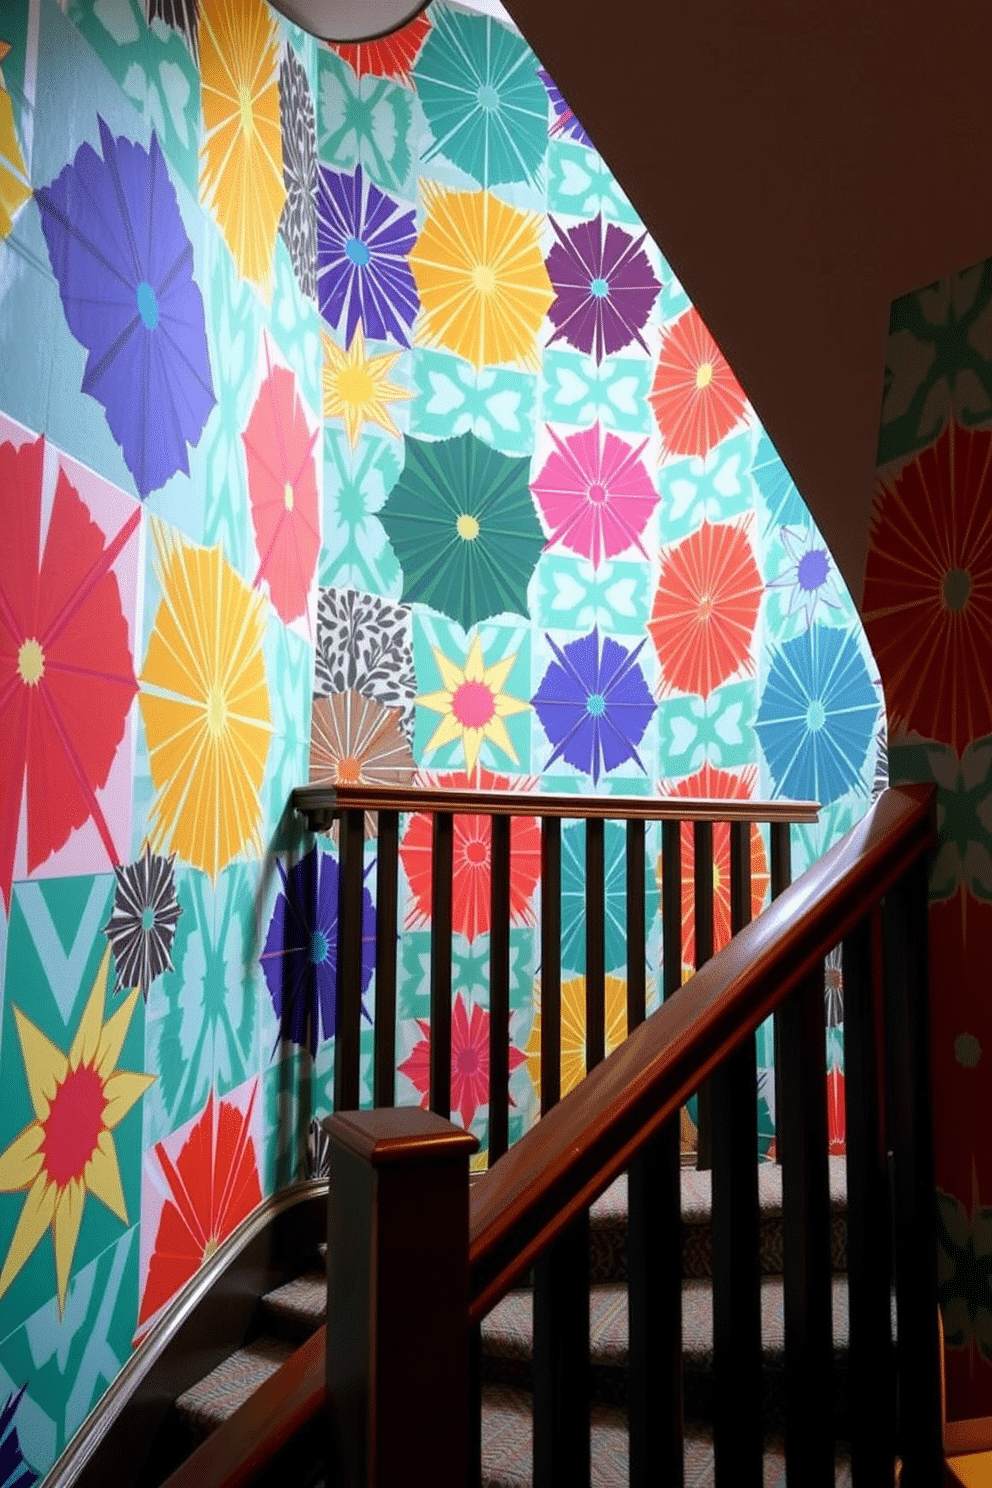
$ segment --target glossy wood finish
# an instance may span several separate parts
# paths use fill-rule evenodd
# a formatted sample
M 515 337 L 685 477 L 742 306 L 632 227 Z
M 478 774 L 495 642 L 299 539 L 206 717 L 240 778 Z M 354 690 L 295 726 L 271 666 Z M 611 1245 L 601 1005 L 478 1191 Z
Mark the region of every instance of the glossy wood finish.
M 682 1313 L 682 1240 L 679 1124 L 677 1117 L 670 1119 L 649 1145 L 633 1160 L 628 1171 L 628 1308 L 629 1354 L 628 1395 L 630 1488 L 683 1488 Z
M 359 1044 L 362 992 L 361 939 L 364 867 L 364 815 L 362 811 L 349 808 L 342 816 L 339 841 L 339 893 L 338 926 L 358 926 L 358 934 L 339 934 L 337 952 L 337 1002 L 335 1026 L 334 1098 L 336 1110 L 355 1109 L 359 1103 Z
M 327 1480 L 339 1488 L 407 1488 L 411 1482 L 432 1482 L 444 1488 L 465 1488 L 468 1460 L 468 1283 L 467 1260 L 468 1164 L 478 1140 L 429 1111 L 395 1109 L 337 1114 L 323 1123 L 332 1146 L 328 1229 L 327 1389 L 329 1412 Z
M 695 966 L 698 971 L 713 955 L 713 834 L 712 821 L 696 820 L 693 824 L 693 887 Z M 706 1081 L 697 1091 L 697 1168 L 701 1170 L 712 1168 L 712 1086 Z
M 585 949 L 586 1043 L 586 1072 L 600 1063 L 605 1053 L 605 899 L 604 822 L 600 817 L 586 819 L 585 870 L 586 874 L 585 891 L 586 923 Z
M 374 1066 L 374 1105 L 381 1107 L 393 1106 L 395 1098 L 397 954 L 398 950 L 398 851 L 399 817 L 396 811 L 380 811 L 378 815 L 378 832 L 376 846 L 376 940 Z
M 489 1051 L 489 1163 L 493 1163 L 508 1149 L 509 1072 L 509 1012 L 511 821 L 506 815 L 491 818 L 490 1008 Z
M 460 791 L 417 785 L 397 789 L 355 784 L 332 786 L 314 784 L 294 788 L 290 799 L 295 810 L 306 817 L 310 831 L 326 830 L 341 811 L 390 809 L 402 812 L 505 815 L 538 817 L 664 820 L 741 820 L 815 823 L 818 819 L 819 803 L 778 799 L 774 801 L 746 800 L 742 801 L 613 795 L 593 797 L 525 791 L 500 792 Z
M 843 960 L 847 1174 L 847 1260 L 849 1307 L 849 1421 L 853 1488 L 872 1488 L 882 1481 L 894 1457 L 896 1396 L 890 1308 L 891 1250 L 889 1181 L 884 1119 L 884 1028 L 880 1019 L 883 977 L 880 912 L 876 908 L 843 942 Z
M 561 820 L 555 817 L 546 817 L 541 822 L 541 1108 L 542 1116 L 556 1104 L 560 1097 L 561 951 Z
M 442 811 L 434 815 L 432 824 L 431 981 L 429 1075 L 429 1103 L 431 1111 L 446 1118 L 450 1116 L 451 1078 L 452 906 L 453 826 L 452 814 Z
M 647 942 L 645 916 L 645 823 L 641 820 L 633 820 L 626 823 L 625 854 L 626 858 L 625 887 L 627 968 L 627 1027 L 629 1031 L 644 1021 L 646 1007 L 646 982 Z
M 894 1173 L 895 1272 L 898 1325 L 897 1360 L 899 1384 L 898 1450 L 903 1459 L 902 1488 L 919 1488 L 937 1481 L 942 1457 L 939 1412 L 939 1353 L 937 1329 L 936 1221 L 934 1193 L 930 1083 L 929 1011 L 927 1002 L 928 900 L 926 865 L 918 862 L 886 899 L 883 917 L 890 1131 Z
M 769 828 L 770 888 L 772 900 L 776 899 L 792 882 L 791 849 L 791 827 L 785 823 L 772 823 Z M 775 1012 L 773 1026 L 773 1053 L 776 1090 L 780 1087 L 781 1080 L 780 1065 L 781 1034 L 780 1012 Z M 781 1161 L 779 1148 L 776 1140 L 776 1160 Z
M 669 820 L 664 822 L 662 829 L 662 874 L 663 1000 L 667 1000 L 682 984 L 682 912 L 681 823 Z
M 470 1248 L 473 1319 L 481 1318 L 544 1249 L 644 1148 L 694 1088 L 814 972 L 821 978 L 820 1010 L 822 1018 L 822 961 L 828 950 L 853 929 L 870 905 L 889 891 L 913 862 L 924 859 L 935 842 L 932 787 L 911 786 L 885 791 L 858 825 L 699 972 L 691 985 L 680 989 L 473 1186 L 470 1203 Z
M 714 1449 L 717 1488 L 759 1488 L 763 1480 L 761 1401 L 761 1341 L 758 1189 L 757 1184 L 757 1076 L 755 1039 L 752 1033 L 712 1075 L 712 1212 L 714 1348 Z M 734 821 L 730 826 L 731 928 L 736 935 L 751 918 L 750 825 Z
M 581 1212 L 538 1260 L 534 1269 L 533 1360 L 534 1391 L 533 1488 L 589 1488 L 590 1474 L 589 1334 L 589 1225 L 587 1212 Z
M 786 1466 L 788 1481 L 809 1488 L 834 1488 L 834 1474 L 830 1222 L 825 1063 L 825 1032 L 822 957 L 783 1004 L 780 1016 L 782 1039 L 779 1061 L 781 1085 L 775 1096 L 783 1194 L 785 1363 L 786 1374 Z

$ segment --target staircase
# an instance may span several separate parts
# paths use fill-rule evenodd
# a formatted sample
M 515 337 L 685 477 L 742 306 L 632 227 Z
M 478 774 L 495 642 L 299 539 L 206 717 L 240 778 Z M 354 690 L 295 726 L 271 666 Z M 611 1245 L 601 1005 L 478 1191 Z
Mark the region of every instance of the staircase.
M 628 1484 L 627 1387 L 627 1179 L 618 1179 L 590 1209 L 592 1441 L 592 1484 Z M 261 1298 L 258 1335 L 177 1398 L 175 1416 L 175 1451 L 187 1457 L 240 1408 L 250 1408 L 251 1397 L 325 1321 L 327 1296 L 323 1251 L 311 1268 Z M 522 1488 L 532 1481 L 531 1363 L 532 1357 L 532 1292 L 522 1287 L 504 1298 L 482 1324 L 482 1488 Z M 681 1176 L 683 1242 L 683 1371 L 685 1430 L 685 1482 L 688 1488 L 706 1488 L 714 1482 L 711 1422 L 713 1411 L 711 1183 L 709 1172 L 684 1169 Z M 781 1170 L 771 1162 L 758 1168 L 764 1366 L 765 1484 L 783 1484 L 784 1350 L 782 1276 L 783 1254 Z M 837 1485 L 851 1482 L 845 1445 L 847 1324 L 845 1159 L 836 1156 L 830 1160 L 834 1351 L 836 1372 Z M 297 1453 L 297 1482 L 317 1484 L 321 1477 L 320 1443 L 313 1442 L 308 1459 Z M 198 1481 L 198 1460 L 195 1456 L 180 1469 L 173 1483 Z M 279 1479 L 289 1482 L 284 1464 Z

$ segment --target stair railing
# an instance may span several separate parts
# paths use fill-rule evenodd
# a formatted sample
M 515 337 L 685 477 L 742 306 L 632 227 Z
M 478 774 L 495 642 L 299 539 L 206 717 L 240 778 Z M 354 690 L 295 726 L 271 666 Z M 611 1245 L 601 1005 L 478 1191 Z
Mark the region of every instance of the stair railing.
M 433 1112 L 342 1109 L 324 1124 L 332 1143 L 328 1341 L 331 1480 L 389 1488 L 423 1469 L 440 1488 L 479 1480 L 478 1323 L 515 1282 L 534 1270 L 534 1482 L 538 1486 L 589 1482 L 588 1335 L 588 1206 L 624 1170 L 629 1171 L 630 1483 L 682 1483 L 680 1237 L 677 1114 L 682 1103 L 712 1076 L 715 1415 L 714 1442 L 717 1487 L 762 1483 L 754 1032 L 770 1013 L 776 1015 L 777 1125 L 783 1186 L 787 1481 L 796 1488 L 824 1488 L 834 1482 L 833 1373 L 822 960 L 841 941 L 845 987 L 851 1458 L 855 1488 L 892 1481 L 899 1453 L 903 1488 L 938 1482 L 941 1458 L 926 963 L 927 859 L 935 844 L 932 789 L 911 787 L 885 791 L 850 834 L 790 887 L 784 831 L 772 832 L 772 879 L 780 891 L 770 908 L 680 986 L 605 1059 L 468 1190 L 468 1156 L 476 1141 Z M 351 976 L 359 953 L 360 916 L 347 898 L 348 854 L 360 862 L 363 800 L 349 800 L 342 827 L 341 977 Z M 444 889 L 451 814 L 476 802 L 418 795 L 405 809 L 436 810 L 435 889 Z M 437 963 L 451 943 L 442 896 L 432 992 L 451 994 Z M 893 1347 L 890 1308 L 893 1258 L 898 1341 Z M 440 1093 L 449 1060 L 432 1060 Z M 735 918 L 745 917 L 739 873 Z M 729 803 L 709 803 L 713 816 L 724 816 Z

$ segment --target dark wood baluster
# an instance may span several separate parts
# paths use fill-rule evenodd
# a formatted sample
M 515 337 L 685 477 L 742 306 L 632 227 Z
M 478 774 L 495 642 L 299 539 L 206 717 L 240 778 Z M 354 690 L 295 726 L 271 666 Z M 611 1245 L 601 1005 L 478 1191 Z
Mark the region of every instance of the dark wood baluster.
M 629 1169 L 628 1225 L 629 1419 L 631 1488 L 680 1488 L 683 1483 L 682 1330 L 681 1306 L 682 1260 L 680 1125 L 675 1115 Z M 681 823 L 665 820 L 662 829 L 663 992 L 666 999 L 681 985 Z
M 398 927 L 398 856 L 399 814 L 394 811 L 379 811 L 378 816 L 376 880 L 376 931 L 374 1105 L 378 1107 L 392 1107 L 395 1101 L 395 1052 Z
M 509 1019 L 509 997 L 510 839 L 511 817 L 497 814 L 491 819 L 490 1011 L 489 1068 L 489 1140 L 488 1159 L 490 1166 L 506 1152 L 508 1143 Z
M 452 949 L 452 900 L 453 818 L 450 813 L 437 812 L 433 819 L 432 860 L 430 1095 L 430 1110 L 446 1118 L 450 1116 Z
M 789 1488 L 833 1488 L 834 1474 L 830 1225 L 830 1208 L 827 1148 L 824 993 L 822 964 L 817 966 L 780 1009 L 779 1085 L 776 1096 L 783 1189 L 786 1428 L 786 1469 Z
M 848 1391 L 853 1488 L 868 1488 L 893 1479 L 895 1448 L 895 1383 L 890 1310 L 891 1249 L 888 1167 L 884 1125 L 884 1081 L 879 1080 L 879 1063 L 884 1051 L 879 1047 L 876 1009 L 882 989 L 881 917 L 877 909 L 843 943 L 843 973 L 847 1173 L 847 1265 L 850 1314 L 849 1384 Z
M 712 1142 L 712 1216 L 715 1398 L 714 1431 L 715 1476 L 718 1487 L 759 1488 L 763 1480 L 759 1226 L 757 1171 L 757 1077 L 755 1040 L 752 1034 L 714 1073 L 711 1080 Z M 730 825 L 731 930 L 735 935 L 750 920 L 751 894 L 750 824 L 736 821 Z
M 775 898 L 790 886 L 792 880 L 791 865 L 791 827 L 789 823 L 773 822 L 770 826 L 770 862 L 771 898 Z M 777 1010 L 773 1016 L 774 1077 L 776 1096 L 776 1112 L 778 1112 L 777 1093 L 781 1083 L 779 1059 L 781 1045 L 780 1014 Z M 777 1161 L 781 1162 L 781 1152 L 777 1129 L 775 1151 Z
M 941 1437 L 939 1413 L 939 1347 L 937 1323 L 936 1226 L 932 1134 L 928 992 L 928 865 L 916 864 L 885 898 L 883 909 L 886 996 L 887 1066 L 889 1073 L 889 1127 L 894 1169 L 895 1272 L 898 1325 L 897 1360 L 899 1387 L 898 1449 L 903 1461 L 902 1488 L 938 1482 L 941 1469 Z
M 339 830 L 339 884 L 334 1091 L 335 1111 L 357 1109 L 359 1102 L 359 1059 L 362 988 L 361 983 L 362 908 L 364 863 L 364 811 L 347 811 L 342 813 Z
M 556 817 L 541 819 L 541 1109 L 542 1116 L 560 1099 L 561 949 L 561 819 Z
M 713 955 L 713 829 L 710 821 L 695 821 L 693 825 L 694 853 L 694 918 L 695 966 L 697 970 Z M 697 1169 L 707 1169 L 712 1167 L 712 1086 L 707 1080 L 697 1093 Z
M 605 1050 L 605 952 L 604 821 L 600 818 L 587 818 L 586 823 L 586 1067 L 587 1073 L 603 1059 Z
M 641 820 L 629 820 L 626 824 L 626 955 L 627 981 L 627 1028 L 628 1034 L 644 1020 L 646 1008 L 646 931 L 645 908 L 645 822 Z
M 534 1389 L 533 1488 L 588 1488 L 590 1477 L 589 1339 L 589 1225 L 587 1212 L 579 1216 L 562 1238 L 553 1244 L 536 1264 L 534 1272 L 534 1335 L 533 1358 Z

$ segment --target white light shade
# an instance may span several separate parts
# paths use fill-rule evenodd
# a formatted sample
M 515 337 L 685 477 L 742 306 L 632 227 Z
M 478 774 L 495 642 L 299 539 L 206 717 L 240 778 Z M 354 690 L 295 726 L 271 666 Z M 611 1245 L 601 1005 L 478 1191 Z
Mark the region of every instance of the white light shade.
M 397 29 L 408 21 L 424 7 L 426 0 L 271 0 L 275 8 L 292 21 L 323 40 L 342 42 L 356 42 L 377 37 Z

